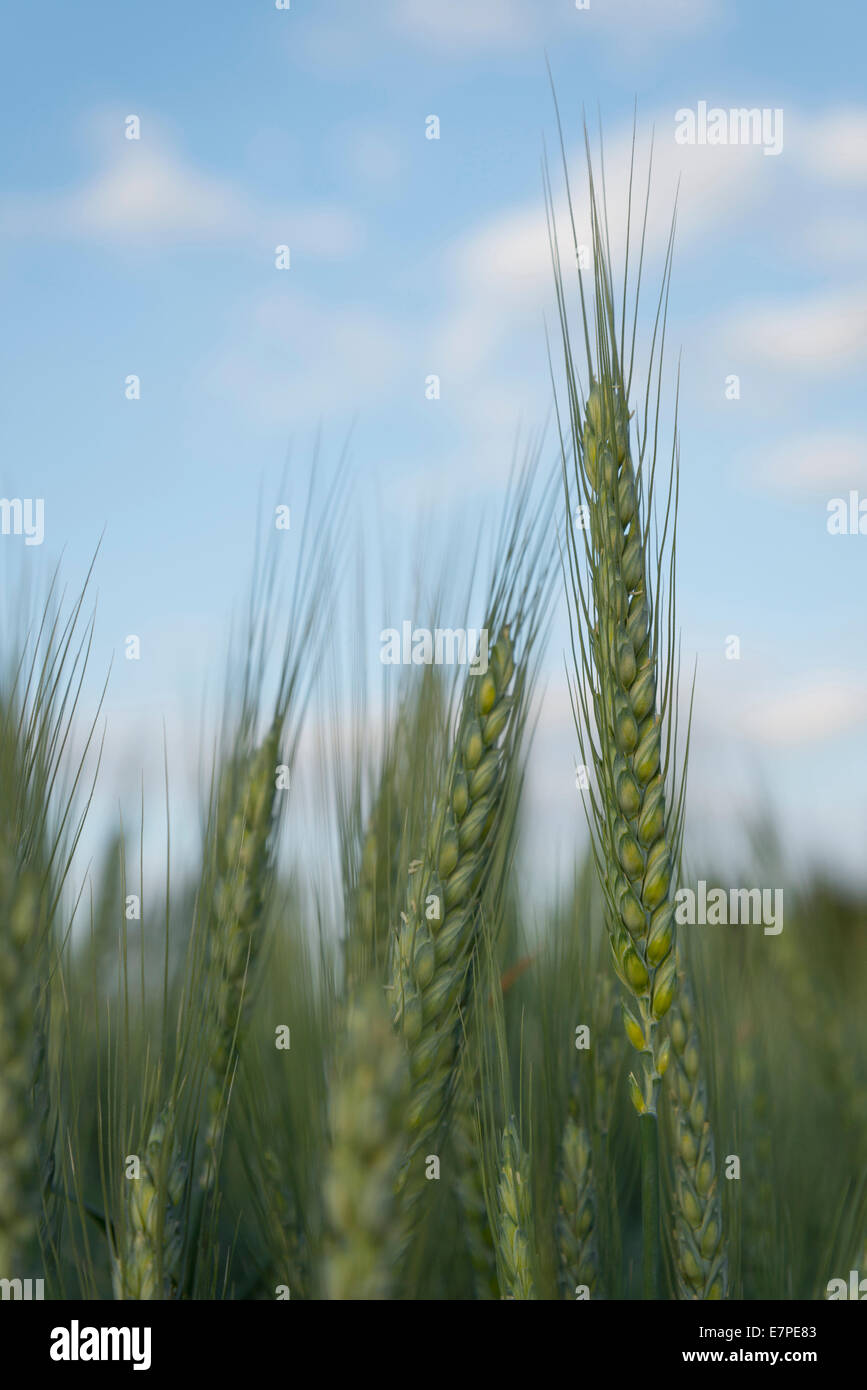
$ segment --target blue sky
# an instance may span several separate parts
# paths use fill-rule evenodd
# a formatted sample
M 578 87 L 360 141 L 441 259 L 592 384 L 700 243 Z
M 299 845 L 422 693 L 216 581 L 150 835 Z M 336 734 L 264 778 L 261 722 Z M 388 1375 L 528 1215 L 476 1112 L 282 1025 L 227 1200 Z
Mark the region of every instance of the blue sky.
M 867 112 L 862 65 L 867 25 L 861 5 L 697 0 L 593 0 L 583 12 L 567 0 L 294 0 L 286 12 L 269 3 L 46 3 L 8 18 L 2 63 L 0 254 L 3 317 L 0 493 L 46 499 L 46 540 L 40 548 L 3 536 L 3 561 L 44 580 L 63 551 L 64 574 L 74 583 L 102 532 L 94 671 L 116 656 L 107 706 L 107 802 L 144 766 L 152 783 L 165 717 L 179 781 L 187 771 L 203 687 L 219 685 L 227 617 L 242 595 L 256 537 L 257 492 L 275 490 L 288 450 L 303 463 L 321 426 L 325 458 L 336 457 L 351 425 L 354 508 L 376 571 L 424 506 L 432 553 L 462 524 L 490 517 L 502 493 L 517 429 L 542 426 L 551 408 L 543 325 L 553 308 L 540 179 L 541 142 L 555 137 L 546 52 L 558 87 L 573 175 L 581 189 L 581 108 L 602 113 L 614 222 L 637 98 L 640 162 L 656 129 L 648 283 L 653 281 L 679 175 L 682 187 L 668 339 L 682 354 L 680 616 L 685 654 L 699 661 L 690 822 L 697 847 L 736 857 L 744 811 L 767 797 L 801 863 L 815 858 L 862 877 L 867 821 L 867 668 L 863 601 L 867 536 L 828 536 L 827 500 L 867 486 L 863 376 L 867 352 Z M 563 621 L 558 622 L 547 662 L 548 686 L 529 786 L 534 821 L 549 853 L 567 852 L 582 822 L 572 776 L 574 739 L 562 671 Z M 707 105 L 783 109 L 783 152 L 767 157 L 758 146 L 678 146 L 674 112 Z M 397 581 L 387 598 L 396 621 L 412 615 Z M 123 661 L 123 638 L 142 635 L 143 661 Z M 274 247 L 290 245 L 291 270 L 275 270 Z M 727 635 L 741 637 L 741 661 L 724 659 Z M 128 374 L 141 376 L 141 400 L 124 399 Z M 427 374 L 441 376 L 441 399 L 425 400 Z M 127 115 L 141 117 L 141 140 L 124 139 Z M 429 114 L 440 117 L 440 140 L 424 139 Z M 740 376 L 740 400 L 725 399 L 725 380 Z

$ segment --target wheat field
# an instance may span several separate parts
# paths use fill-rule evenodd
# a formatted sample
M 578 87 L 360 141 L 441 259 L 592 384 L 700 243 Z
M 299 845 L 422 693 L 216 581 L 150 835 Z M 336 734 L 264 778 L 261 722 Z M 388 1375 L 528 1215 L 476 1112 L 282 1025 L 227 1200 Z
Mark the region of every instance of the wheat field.
M 484 600 L 477 662 L 419 657 L 381 670 L 387 693 L 374 722 L 358 696 L 353 720 L 312 721 L 347 666 L 359 693 L 377 664 L 352 602 L 345 516 L 308 510 L 286 604 L 275 603 L 276 563 L 263 545 L 228 665 L 219 733 L 203 762 L 199 860 L 174 871 L 169 834 L 159 887 L 142 901 L 142 846 L 123 824 L 86 865 L 78 846 L 99 779 L 100 709 L 80 697 L 92 622 L 90 577 L 73 603 L 56 586 L 31 624 L 3 642 L 0 692 L 0 1278 L 45 1280 L 47 1298 L 102 1300 L 822 1300 L 867 1257 L 866 902 L 819 878 L 800 880 L 769 824 L 755 823 L 752 859 L 737 882 L 715 863 L 689 860 L 689 717 L 693 670 L 676 613 L 679 491 L 689 478 L 677 441 L 677 380 L 665 342 L 665 311 L 677 240 L 673 223 L 662 283 L 635 296 L 642 216 L 624 209 L 630 266 L 614 261 L 600 170 L 589 151 L 583 178 L 592 212 L 591 268 L 580 272 L 558 228 L 556 172 L 545 172 L 555 313 L 549 335 L 554 428 L 518 455 L 500 516 L 486 518 L 471 579 Z M 571 634 L 564 675 L 575 723 L 562 760 L 581 769 L 573 814 L 582 849 L 558 886 L 537 882 L 522 850 L 542 662 L 556 606 L 565 605 Z M 786 927 L 691 924 L 680 889 L 698 882 L 706 903 L 752 905 L 757 882 L 786 891 Z M 285 831 L 300 755 L 315 754 L 322 804 L 303 813 L 330 829 L 317 862 Z M 426 577 L 428 634 L 455 633 L 471 606 L 444 571 Z

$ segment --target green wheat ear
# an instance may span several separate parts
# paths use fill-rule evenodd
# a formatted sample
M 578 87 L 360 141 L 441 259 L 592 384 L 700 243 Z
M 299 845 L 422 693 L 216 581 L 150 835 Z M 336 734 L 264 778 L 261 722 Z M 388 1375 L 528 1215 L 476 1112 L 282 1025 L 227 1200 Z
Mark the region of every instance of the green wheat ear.
M 278 715 L 265 739 L 247 760 L 233 760 L 223 773 L 218 790 L 216 826 L 216 870 L 208 937 L 208 976 L 210 988 L 210 1069 L 208 1151 L 201 1179 L 206 1187 L 212 1183 L 227 1116 L 226 1090 L 236 1067 L 249 1010 L 251 972 L 261 944 L 267 895 L 273 878 L 273 844 L 282 792 L 275 788 L 283 721 Z
M 210 944 L 212 963 L 216 982 L 212 1068 L 221 1079 L 237 1055 L 238 1034 L 242 1032 L 248 1010 L 245 983 L 260 942 L 259 937 L 272 870 L 272 844 L 280 793 L 275 787 L 283 720 L 276 718 L 268 734 L 247 764 L 227 769 L 220 787 L 217 842 L 217 881 Z
M 40 1252 L 44 1268 L 57 1259 L 58 1200 L 54 1189 L 56 1127 L 53 1060 L 49 1034 L 53 971 L 57 960 L 54 928 L 72 854 L 82 829 L 90 795 L 79 816 L 75 805 L 99 710 L 86 733 L 77 769 L 65 784 L 63 763 L 90 649 L 92 617 L 82 634 L 79 624 L 90 576 L 64 619 L 52 581 L 39 622 L 23 635 L 18 652 L 0 652 L 0 1277 L 27 1277 Z
M 626 342 L 628 249 L 620 304 L 615 297 L 604 189 L 598 200 L 588 142 L 587 155 L 594 291 L 589 304 L 578 267 L 586 392 L 584 397 L 572 348 L 570 318 L 559 257 L 551 188 L 546 176 L 549 229 L 562 338 L 568 408 L 568 439 L 560 427 L 566 518 L 565 569 L 574 667 L 571 695 L 582 760 L 595 776 L 584 802 L 602 891 L 614 969 L 632 1001 L 624 1011 L 626 1033 L 641 1062 L 629 1079 L 630 1097 L 641 1119 L 644 1297 L 655 1298 L 659 1292 L 659 1181 L 657 1112 L 660 1083 L 669 1061 L 670 1045 L 661 1026 L 677 991 L 673 874 L 680 861 L 686 757 L 677 787 L 672 765 L 677 758 L 676 675 L 674 588 L 678 463 L 676 412 L 669 479 L 661 524 L 653 509 L 662 382 L 662 354 L 674 226 L 668 243 L 640 415 L 632 428 L 632 379 L 638 311 L 637 285 L 630 344 Z M 668 585 L 668 612 L 660 619 L 664 568 Z M 652 551 L 648 539 L 655 521 L 656 535 Z M 638 276 L 645 252 L 641 236 Z
M 409 901 L 395 937 L 392 980 L 394 1020 L 408 1048 L 411 1084 L 407 1116 L 408 1154 L 401 1178 L 401 1187 L 413 1176 L 412 1197 L 420 1191 L 418 1161 L 441 1128 L 460 1050 L 460 1007 L 465 993 L 469 965 L 475 943 L 475 924 L 480 888 L 487 872 L 505 772 L 500 742 L 507 730 L 514 705 L 510 690 L 515 668 L 510 630 L 504 624 L 492 650 L 489 670 L 483 675 L 469 677 L 454 754 L 423 859 L 413 867 Z
M 595 619 L 588 641 L 594 676 L 592 703 L 598 741 L 593 750 L 599 790 L 597 829 L 606 879 L 610 940 L 615 970 L 635 1002 L 635 1011 L 625 1010 L 626 1034 L 642 1058 L 642 1084 L 633 1081 L 632 1096 L 639 1113 L 656 1114 L 659 1082 L 667 1064 L 667 1046 L 658 1026 L 672 1004 L 676 986 L 674 928 L 672 832 L 668 817 L 662 764 L 662 723 L 657 707 L 657 660 L 639 495 L 629 442 L 627 409 L 620 389 L 609 377 L 604 385 L 592 383 L 583 419 L 582 455 L 589 500 L 590 531 L 589 558 Z
M 592 1167 L 592 1152 L 588 1131 L 570 1114 L 564 1127 L 557 1190 L 557 1241 L 560 1259 L 561 1288 L 564 1298 L 574 1299 L 576 1286 L 585 1286 L 590 1297 L 597 1293 L 599 1278 L 599 1255 L 597 1241 L 596 1195 Z
M 534 1271 L 533 1218 L 529 1159 L 521 1143 L 515 1119 L 511 1117 L 505 1126 L 501 1143 L 500 1168 L 497 1192 L 497 1226 L 496 1235 L 499 1276 L 502 1297 L 511 1300 L 537 1299 Z
M 124 1178 L 122 1244 L 113 1273 L 116 1299 L 147 1301 L 175 1297 L 178 1289 L 182 1249 L 182 1230 L 179 1215 L 187 1179 L 187 1165 L 180 1160 L 174 1144 L 171 1108 L 167 1106 L 155 1120 L 149 1132 L 139 1178 Z

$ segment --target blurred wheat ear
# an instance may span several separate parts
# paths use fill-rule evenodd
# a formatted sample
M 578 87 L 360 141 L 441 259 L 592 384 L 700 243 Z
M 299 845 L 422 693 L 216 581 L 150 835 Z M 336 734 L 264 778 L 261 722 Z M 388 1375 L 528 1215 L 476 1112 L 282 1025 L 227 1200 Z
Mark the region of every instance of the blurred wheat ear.
M 406 1113 L 406 1151 L 399 1182 L 406 1208 L 416 1210 L 425 1190 L 424 1162 L 444 1138 L 459 1067 L 463 1014 L 471 1008 L 472 962 L 477 948 L 479 910 L 496 865 L 505 870 L 501 856 L 511 843 L 522 772 L 521 749 L 533 686 L 535 651 L 548 612 L 551 566 L 545 554 L 545 538 L 550 519 L 551 486 L 545 484 L 534 494 L 539 453 L 535 450 L 511 484 L 492 564 L 484 627 L 490 642 L 488 670 L 466 676 L 447 770 L 440 783 L 418 859 L 411 864 L 406 904 L 392 941 L 391 993 L 394 1021 L 408 1047 L 411 1091 Z
M 239 654 L 235 645 L 230 649 L 222 734 L 215 759 L 194 942 L 190 1008 L 196 1008 L 199 989 L 204 993 L 211 1079 L 208 1092 L 207 1155 L 200 1179 L 205 1188 L 215 1182 L 233 1082 L 248 1021 L 255 967 L 261 947 L 266 909 L 273 887 L 277 843 L 306 712 L 327 634 L 341 515 L 334 515 L 330 498 L 314 507 L 315 464 L 310 471 L 301 544 L 297 552 L 284 636 L 277 636 L 278 556 L 274 547 L 257 562 Z M 268 683 L 277 680 L 264 733 L 260 727 Z M 334 491 L 339 493 L 342 463 L 333 478 Z M 272 670 L 276 653 L 276 678 Z
M 331 1146 L 324 1186 L 327 1225 L 323 1285 L 326 1298 L 337 1300 L 374 1300 L 390 1298 L 403 1239 L 395 1185 L 403 1148 L 403 1117 L 408 1080 L 406 1057 L 393 1029 L 380 987 L 369 981 L 350 1002 L 329 1103 Z
M 179 1215 L 186 1187 L 187 1169 L 176 1148 L 172 1105 L 167 1105 L 154 1121 L 149 1131 L 138 1178 L 127 1181 L 124 1188 L 123 1246 L 113 1270 L 116 1299 L 145 1301 L 176 1297 L 180 1280 L 183 1240 Z
M 92 641 L 93 619 L 81 620 L 90 574 L 65 618 L 54 575 L 40 618 L 21 634 L 17 655 L 0 673 L 0 1267 L 3 1277 L 31 1277 L 38 1266 L 51 1272 L 58 1260 L 59 1205 L 55 1179 L 58 1103 L 54 1042 L 50 1035 L 54 970 L 64 943 L 62 894 L 93 790 L 84 788 L 86 760 L 93 742 L 101 701 L 68 776 L 66 759 L 71 755 L 76 709 Z

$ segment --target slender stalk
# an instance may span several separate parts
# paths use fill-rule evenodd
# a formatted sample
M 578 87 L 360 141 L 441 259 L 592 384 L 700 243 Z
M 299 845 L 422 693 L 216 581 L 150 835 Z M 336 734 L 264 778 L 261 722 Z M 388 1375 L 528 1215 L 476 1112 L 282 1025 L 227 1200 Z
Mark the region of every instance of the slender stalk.
M 643 1298 L 652 1300 L 659 1298 L 659 1231 L 660 1227 L 658 1122 L 655 1114 L 645 1113 L 640 1116 L 639 1123 L 641 1138 L 643 1265 L 642 1288 Z

